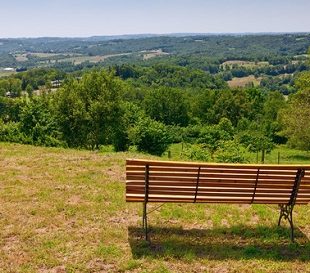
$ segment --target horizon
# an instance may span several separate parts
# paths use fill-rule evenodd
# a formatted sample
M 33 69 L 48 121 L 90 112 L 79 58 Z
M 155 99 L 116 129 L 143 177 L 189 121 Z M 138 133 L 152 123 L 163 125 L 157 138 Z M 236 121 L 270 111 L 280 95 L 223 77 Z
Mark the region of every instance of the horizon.
M 239 35 L 243 36 L 250 35 L 274 35 L 305 34 L 305 35 L 310 34 L 310 31 L 294 31 L 292 32 L 210 32 L 206 33 L 194 32 L 186 32 L 164 33 L 132 33 L 116 34 L 108 35 L 102 34 L 87 36 L 60 36 L 62 35 L 56 36 L 38 36 L 4 37 L 0 37 L 0 39 L 47 39 L 51 38 L 70 39 L 87 39 L 91 38 L 110 37 L 134 36 L 142 36 L 141 39 L 145 36 L 156 36 L 160 37 L 167 36 L 181 36 L 179 37 L 186 36 L 232 36 Z
M 0 29 L 0 37 L 9 38 L 68 37 L 86 37 L 151 34 L 156 35 L 165 35 L 181 33 L 218 34 L 265 33 L 308 33 L 310 29 L 310 17 L 307 13 L 310 9 L 310 1 L 306 0 L 263 0 L 255 2 L 244 0 L 220 0 L 216 1 L 208 0 L 161 0 L 147 3 L 141 0 L 133 0 L 129 1 L 121 0 L 114 1 L 110 0 L 93 0 L 86 2 L 82 0 L 68 0 L 64 1 L 58 0 L 51 1 L 43 0 L 30 0 L 23 2 L 19 0 L 11 0 L 2 4 L 0 12 L 0 25 L 5 26 Z

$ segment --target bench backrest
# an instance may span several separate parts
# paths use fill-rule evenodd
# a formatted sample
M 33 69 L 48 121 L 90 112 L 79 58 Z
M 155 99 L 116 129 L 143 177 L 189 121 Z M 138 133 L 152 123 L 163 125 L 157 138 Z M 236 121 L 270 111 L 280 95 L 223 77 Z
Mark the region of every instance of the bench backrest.
M 126 163 L 126 202 L 154 202 L 223 203 L 290 204 L 290 202 L 298 204 L 307 204 L 310 200 L 310 165 L 265 165 L 200 163 L 184 162 L 156 161 L 128 159 Z

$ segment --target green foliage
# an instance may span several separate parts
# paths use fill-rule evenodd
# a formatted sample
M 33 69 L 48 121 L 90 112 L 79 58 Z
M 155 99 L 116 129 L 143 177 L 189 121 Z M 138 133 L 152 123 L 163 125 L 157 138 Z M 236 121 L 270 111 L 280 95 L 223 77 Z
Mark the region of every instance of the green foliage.
M 189 160 L 194 160 L 207 162 L 211 160 L 211 156 L 210 153 L 206 147 L 202 144 L 193 144 L 189 145 L 186 145 L 182 155 L 183 158 Z
M 13 99 L 4 97 L 0 97 L 0 120 L 1 118 L 4 122 L 8 122 L 11 121 L 15 122 L 19 121 L 19 118 L 20 110 L 25 101 L 23 99 L 17 98 Z
M 229 141 L 225 141 L 220 143 L 219 146 L 214 155 L 215 159 L 216 162 L 229 163 L 247 163 L 248 161 L 246 157 L 246 149 L 236 141 L 235 140 L 231 140 Z
M 211 154 L 212 158 L 214 153 L 218 148 L 219 148 L 221 143 L 224 141 L 232 140 L 233 138 L 234 131 L 233 127 L 231 123 L 228 119 L 225 118 L 220 121 L 218 125 L 206 126 L 201 129 L 197 142 L 204 145 L 208 149 Z
M 144 108 L 146 112 L 150 117 L 167 125 L 176 125 L 185 126 L 188 124 L 189 118 L 188 114 L 189 106 L 186 100 L 184 92 L 178 89 L 162 87 L 161 88 L 151 89 L 146 95 L 144 99 Z
M 277 120 L 277 115 L 280 110 L 281 109 L 285 107 L 285 99 L 283 95 L 280 92 L 276 91 L 272 91 L 274 92 L 269 92 L 266 97 L 263 107 L 263 111 L 264 119 L 270 122 L 273 121 Z
M 20 118 L 20 132 L 25 135 L 31 144 L 39 145 L 44 146 L 66 146 L 60 139 L 61 134 L 59 130 L 55 115 L 52 114 L 51 109 L 50 102 L 48 98 L 44 96 L 39 97 L 34 97 L 26 103 L 21 107 Z
M 293 147 L 305 150 L 310 150 L 310 96 L 310 89 L 306 89 L 299 92 L 291 97 L 288 104 L 286 108 L 281 111 L 279 119 L 283 126 L 283 130 L 282 133 L 289 138 L 288 144 Z
M 309 71 L 299 74 L 295 82 L 295 86 L 300 90 L 295 94 L 291 96 L 288 102 L 287 107 L 282 109 L 280 113 L 279 120 L 283 127 L 282 134 L 289 138 L 288 144 L 293 147 L 305 150 L 310 150 L 310 89 L 310 75 Z
M 29 139 L 20 131 L 20 123 L 18 122 L 12 122 L 4 123 L 0 118 L 0 141 L 25 143 L 29 143 Z
M 165 126 L 165 125 L 148 117 L 144 117 L 139 119 L 135 126 L 131 129 L 130 134 L 131 141 L 137 146 L 137 150 L 160 156 L 165 152 L 171 143 L 171 139 Z
M 254 152 L 262 151 L 263 150 L 267 152 L 270 152 L 274 147 L 275 146 L 271 139 L 263 134 L 262 132 L 253 130 L 247 130 L 238 134 L 237 137 L 239 143 L 246 147 L 249 151 Z
M 84 75 L 81 81 L 75 80 L 69 81 L 59 92 L 57 97 L 56 106 L 59 122 L 63 137 L 70 147 L 86 147 L 97 148 L 103 144 L 109 144 L 114 142 L 117 150 L 125 148 L 122 138 L 123 122 L 123 110 L 121 106 L 121 99 L 120 94 L 123 89 L 121 82 L 112 75 L 104 71 L 93 71 Z M 119 141 L 113 141 L 116 137 Z
M 146 129 L 157 134 L 156 128 L 161 128 L 169 138 L 169 142 L 201 144 L 214 160 L 224 143 L 235 140 L 252 151 L 271 150 L 274 143 L 285 143 L 288 137 L 293 146 L 306 148 L 308 139 L 299 140 L 296 134 L 300 127 L 292 125 L 296 105 L 291 98 L 288 106 L 283 94 L 295 92 L 296 88 L 303 90 L 309 90 L 309 67 L 304 54 L 308 45 L 309 35 L 298 35 L 261 36 L 227 37 L 188 37 L 184 39 L 173 37 L 156 37 L 134 40 L 120 40 L 115 43 L 92 41 L 87 42 L 84 47 L 76 48 L 75 52 L 89 56 L 106 53 L 121 53 L 124 48 L 133 54 L 107 59 L 104 63 L 92 64 L 88 61 L 76 66 L 60 62 L 54 65 L 60 69 L 46 68 L 31 69 L 0 79 L 0 117 L 5 125 L 11 122 L 17 122 L 21 134 L 26 137 L 24 141 L 38 145 L 80 147 L 97 150 L 102 145 L 113 145 L 116 151 L 128 150 L 130 143 L 143 142 L 136 132 L 144 133 L 141 123 L 148 116 L 151 123 Z M 252 74 L 263 79 L 260 87 L 250 87 L 230 89 L 224 80 Z M 62 48 L 57 48 L 59 54 L 28 54 L 25 64 L 33 65 L 51 58 L 55 61 L 68 57 L 61 54 Z M 61 80 L 62 87 L 45 96 L 46 101 L 34 97 L 36 88 L 51 90 L 52 80 Z M 155 48 L 161 48 L 157 53 L 164 53 L 161 57 L 143 60 Z M 51 47 L 47 38 L 47 44 L 33 45 L 33 41 L 24 41 L 28 46 L 32 45 L 46 52 L 40 47 Z M 110 66 L 106 71 L 93 70 L 89 72 L 90 67 L 99 67 L 103 65 Z M 29 95 L 29 100 L 13 98 L 23 95 L 23 91 Z M 144 150 L 152 149 L 141 144 L 139 149 Z M 234 50 L 227 49 L 227 44 L 234 46 Z M 300 120 L 304 120 L 303 127 L 308 128 L 305 118 Z M 302 135 L 308 135 L 307 130 L 303 128 Z M 283 112 L 282 117 L 278 118 L 279 111 Z M 83 45 L 85 41 L 74 41 Z M 70 71 L 70 77 L 63 71 Z M 146 142 L 152 142 L 149 135 Z M 291 86 L 295 78 L 295 87 Z M 296 71 L 301 71 L 296 78 Z M 67 40 L 64 44 L 74 42 Z M 3 45 L 1 50 L 8 47 Z
M 15 77 L 11 77 L 7 79 L 0 79 L 0 96 L 9 95 L 7 96 L 13 97 L 17 97 L 21 96 L 22 87 L 21 86 L 21 80 L 14 78 Z
M 310 71 L 306 71 L 301 73 L 300 73 L 296 79 L 295 80 L 295 86 L 296 86 L 298 90 L 310 89 Z

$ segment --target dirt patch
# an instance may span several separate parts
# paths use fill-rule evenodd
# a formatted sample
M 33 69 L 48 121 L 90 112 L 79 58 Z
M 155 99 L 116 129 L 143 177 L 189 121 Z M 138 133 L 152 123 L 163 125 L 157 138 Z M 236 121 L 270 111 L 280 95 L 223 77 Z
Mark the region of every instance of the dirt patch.
M 252 216 L 250 220 L 250 224 L 251 224 L 256 226 L 260 221 L 258 220 L 260 220 L 258 215 L 253 215 L 255 216 Z
M 116 165 L 110 168 L 106 171 L 106 175 L 108 176 L 110 181 L 116 181 L 121 182 L 125 181 L 125 171 L 119 166 Z
M 138 216 L 138 214 L 133 213 L 127 210 L 127 209 L 122 213 L 120 215 L 120 213 L 116 216 L 110 217 L 108 220 L 109 223 L 120 224 L 125 224 L 129 226 L 130 225 L 137 225 L 137 224 L 141 218 L 141 217 Z
M 4 247 L 3 245 L 2 249 L 7 252 L 8 251 L 13 251 L 17 249 L 17 245 L 21 244 L 20 243 L 20 241 L 18 237 L 17 236 L 14 236 L 6 238 L 4 240 Z
M 77 195 L 74 195 L 70 197 L 68 201 L 68 204 L 72 205 L 76 205 L 81 203 L 81 197 Z
M 227 219 L 222 219 L 221 224 L 223 227 L 228 228 L 230 227 L 230 225 Z
M 88 264 L 87 267 L 90 271 L 88 272 L 105 273 L 112 272 L 116 272 L 116 266 L 113 264 L 108 264 L 102 260 L 100 259 L 93 259 L 95 260 L 91 260 Z
M 40 269 L 39 268 L 38 273 L 66 273 L 66 271 L 65 266 L 59 266 L 49 269 Z

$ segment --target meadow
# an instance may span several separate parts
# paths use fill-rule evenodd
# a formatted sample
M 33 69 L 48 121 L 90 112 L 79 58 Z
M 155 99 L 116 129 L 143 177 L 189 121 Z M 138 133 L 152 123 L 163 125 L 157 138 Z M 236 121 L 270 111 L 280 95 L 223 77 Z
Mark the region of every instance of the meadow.
M 262 79 L 261 77 L 257 78 L 256 79 L 254 75 L 249 75 L 251 76 L 241 77 L 240 78 L 236 77 L 232 78 L 232 80 L 230 80 L 227 82 L 230 88 L 243 87 L 244 87 L 250 84 L 250 85 L 253 84 L 255 86 L 259 86 L 260 82 Z
M 5 77 L 13 75 L 17 72 L 13 71 L 5 71 L 0 69 L 0 78 L 3 77 Z
M 310 224 L 309 220 L 310 206 L 299 206 L 295 208 L 294 216 L 296 228 L 296 243 L 290 243 L 288 226 L 277 227 L 278 212 L 277 206 L 255 205 L 233 205 L 167 204 L 149 215 L 151 244 L 144 242 L 141 226 L 142 204 L 125 203 L 125 158 L 150 158 L 149 155 L 133 152 L 115 153 L 103 148 L 100 152 L 55 148 L 47 148 L 16 144 L 0 143 L 0 272 L 58 272 L 153 272 L 157 273 L 182 272 L 310 272 Z M 283 163 L 310 163 L 309 154 L 280 147 Z M 178 159 L 181 145 L 171 146 L 171 156 Z M 277 155 L 277 149 L 265 158 L 267 162 L 273 162 Z M 150 211 L 159 205 L 149 204 Z

